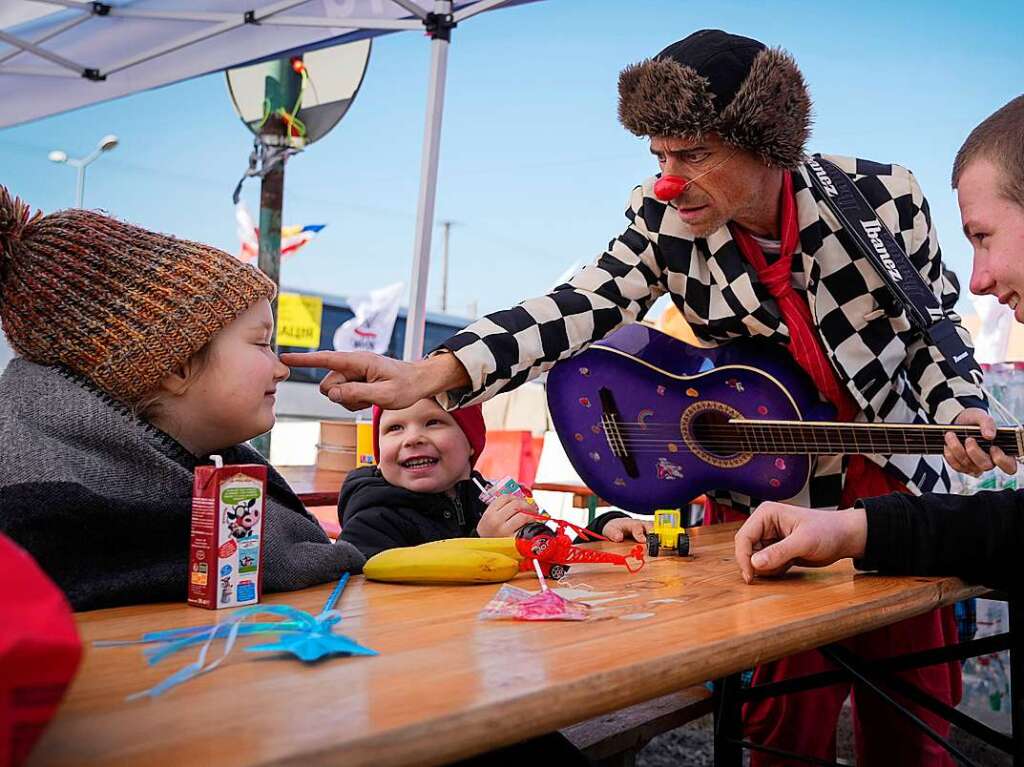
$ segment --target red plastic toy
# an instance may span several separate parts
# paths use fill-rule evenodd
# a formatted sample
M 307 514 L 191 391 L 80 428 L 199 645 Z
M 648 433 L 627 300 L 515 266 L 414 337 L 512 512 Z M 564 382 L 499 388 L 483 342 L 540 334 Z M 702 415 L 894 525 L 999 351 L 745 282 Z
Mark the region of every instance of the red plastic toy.
M 521 511 L 541 521 L 526 525 L 517 533 L 516 547 L 524 558 L 520 566 L 521 571 L 533 570 L 533 560 L 538 560 L 547 577 L 558 580 L 564 577 L 571 565 L 582 563 L 604 563 L 622 565 L 632 574 L 643 568 L 645 554 L 643 544 L 636 544 L 627 555 L 587 549 L 574 545 L 565 528 L 570 528 L 585 540 L 610 540 L 605 537 L 561 519 L 557 519 L 538 513 Z M 558 531 L 553 531 L 542 522 L 555 522 Z M 633 565 L 629 560 L 635 560 L 639 564 Z

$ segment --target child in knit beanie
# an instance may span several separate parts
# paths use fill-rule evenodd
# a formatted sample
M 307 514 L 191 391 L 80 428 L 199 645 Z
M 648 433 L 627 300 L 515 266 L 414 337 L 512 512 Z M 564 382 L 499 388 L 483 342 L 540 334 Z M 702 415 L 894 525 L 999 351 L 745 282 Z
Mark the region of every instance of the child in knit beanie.
M 341 540 L 352 543 L 368 557 L 388 548 L 417 545 L 432 541 L 458 537 L 509 537 L 536 519 L 522 512 L 537 512 L 537 508 L 512 495 L 500 496 L 487 505 L 480 498 L 480 486 L 487 481 L 473 469 L 486 444 L 486 430 L 480 404 L 447 412 L 435 400 L 428 397 L 403 410 L 373 410 L 374 450 L 377 466 L 358 469 L 347 474 L 339 498 L 339 519 L 342 529 Z M 614 511 L 600 515 L 591 525 L 592 531 L 616 541 L 631 537 L 641 542 L 645 540 L 645 524 L 623 513 Z
M 215 248 L 148 231 L 96 212 L 74 209 L 41 215 L 0 186 L 0 324 L 17 356 L 0 377 L 0 529 L 29 551 L 67 594 L 75 610 L 185 598 L 193 471 L 216 452 L 228 463 L 266 463 L 244 442 L 274 425 L 274 390 L 289 374 L 273 352 L 272 282 L 256 269 Z M 263 547 L 265 589 L 289 590 L 337 579 L 343 571 L 360 569 L 364 558 L 349 544 L 333 545 L 280 476 L 270 467 Z

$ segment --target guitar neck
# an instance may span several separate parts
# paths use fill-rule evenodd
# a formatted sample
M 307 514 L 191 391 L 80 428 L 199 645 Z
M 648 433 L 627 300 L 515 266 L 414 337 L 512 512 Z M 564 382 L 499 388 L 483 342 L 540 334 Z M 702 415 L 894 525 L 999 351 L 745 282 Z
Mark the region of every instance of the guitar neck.
M 732 419 L 727 424 L 736 429 L 735 438 L 752 452 L 800 454 L 941 454 L 945 446 L 945 433 L 952 432 L 962 441 L 971 436 L 985 449 L 995 444 L 1010 456 L 1024 455 L 1024 430 L 1013 428 L 998 428 L 995 440 L 982 439 L 979 426 L 883 424 L 754 420 Z

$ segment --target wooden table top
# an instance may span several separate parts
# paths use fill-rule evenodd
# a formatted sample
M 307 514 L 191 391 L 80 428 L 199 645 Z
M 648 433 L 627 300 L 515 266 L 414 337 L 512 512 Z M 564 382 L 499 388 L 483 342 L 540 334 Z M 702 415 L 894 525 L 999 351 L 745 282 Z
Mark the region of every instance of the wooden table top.
M 983 592 L 952 578 L 892 578 L 854 573 L 850 561 L 822 570 L 795 570 L 789 577 L 744 585 L 732 557 L 733 524 L 693 530 L 692 558 L 659 557 L 635 575 L 611 565 L 576 566 L 567 582 L 609 594 L 585 623 L 481 621 L 477 613 L 497 590 L 497 585 L 446 587 L 379 584 L 354 576 L 341 601 L 341 632 L 381 653 L 376 657 L 337 658 L 311 665 L 284 659 L 257 659 L 237 649 L 222 667 L 152 700 L 125 702 L 125 695 L 149 687 L 193 659 L 189 653 L 148 669 L 140 647 L 92 648 L 92 639 L 133 639 L 147 631 L 212 623 L 219 613 L 173 604 L 112 609 L 76 615 L 86 649 L 83 665 L 64 704 L 31 758 L 30 765 L 150 765 L 155 764 L 268 765 L 435 765 L 546 732 L 779 657 L 825 644 Z M 333 585 L 329 584 L 300 592 L 273 595 L 265 600 L 319 612 Z M 538 582 L 523 574 L 512 582 L 533 591 Z M 598 544 L 624 553 L 624 544 Z
M 307 465 L 297 466 L 278 466 L 274 467 L 285 479 L 299 498 L 307 507 L 337 505 L 340 488 L 347 474 L 345 471 L 331 471 Z

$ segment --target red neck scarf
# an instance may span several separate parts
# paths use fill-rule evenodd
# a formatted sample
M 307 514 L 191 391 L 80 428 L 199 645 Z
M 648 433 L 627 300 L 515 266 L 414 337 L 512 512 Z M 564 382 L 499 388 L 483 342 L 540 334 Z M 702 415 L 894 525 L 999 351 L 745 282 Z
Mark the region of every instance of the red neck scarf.
M 790 334 L 789 350 L 794 359 L 809 376 L 825 398 L 837 408 L 839 420 L 850 421 L 857 415 L 858 408 L 850 395 L 842 385 L 827 358 L 815 328 L 807 300 L 792 287 L 792 261 L 799 242 L 799 230 L 796 204 L 791 173 L 785 172 L 783 178 L 783 184 L 780 199 L 781 214 L 780 218 L 781 242 L 779 258 L 769 266 L 760 246 L 748 231 L 736 224 L 730 224 L 731 233 L 745 259 L 755 268 L 758 278 L 775 300 Z
M 789 350 L 794 359 L 809 376 L 826 399 L 836 407 L 838 421 L 852 421 L 859 412 L 859 408 L 840 380 L 827 358 L 805 297 L 795 291 L 792 285 L 792 261 L 799 243 L 799 229 L 792 174 L 785 171 L 780 198 L 780 220 L 781 242 L 779 259 L 769 265 L 760 246 L 749 232 L 736 224 L 730 224 L 731 233 L 745 259 L 755 268 L 759 279 L 776 301 L 790 335 Z M 904 487 L 863 456 L 852 456 L 848 464 L 841 505 L 850 506 L 857 498 L 897 491 L 906 491 Z

